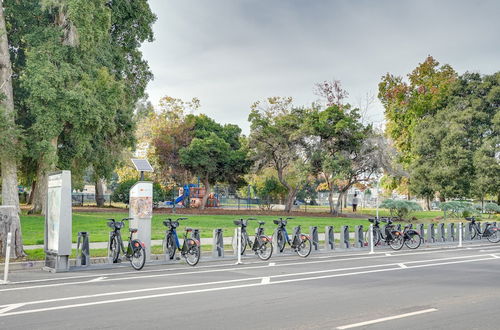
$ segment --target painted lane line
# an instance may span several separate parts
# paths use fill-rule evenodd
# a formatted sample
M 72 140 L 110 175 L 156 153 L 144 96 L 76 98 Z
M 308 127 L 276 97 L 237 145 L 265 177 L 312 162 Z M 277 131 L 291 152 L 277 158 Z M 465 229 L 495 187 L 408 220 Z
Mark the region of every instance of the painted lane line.
M 18 315 L 41 312 L 65 309 L 113 303 L 149 299 L 188 294 L 219 291 L 226 290 L 259 286 L 263 286 L 261 277 L 261 281 L 258 283 L 245 284 L 233 286 L 222 287 L 194 290 L 175 292 L 166 293 L 144 296 L 140 296 L 117 299 L 92 302 L 69 305 L 57 306 L 53 307 L 28 310 L 0 314 L 0 317 Z M 272 281 L 266 285 L 282 284 L 286 283 L 297 282 L 330 278 L 350 276 L 364 274 L 400 270 L 408 270 L 398 267 L 396 268 L 390 268 L 340 274 L 326 275 L 313 277 L 293 279 L 277 281 Z M 487 260 L 494 260 L 491 258 L 486 259 L 468 260 L 459 261 L 454 263 L 460 263 Z M 439 264 L 431 264 L 430 266 L 436 266 Z
M 269 266 L 274 266 L 277 264 L 275 262 L 271 262 L 270 261 Z
M 216 269 L 199 271 L 190 271 L 164 274 L 144 275 L 133 276 L 118 278 L 109 278 L 101 280 L 101 282 L 120 281 L 136 279 L 154 278 L 187 275 L 195 275 L 200 274 L 233 271 L 250 270 L 268 268 L 268 265 L 241 267 L 234 267 L 229 268 Z M 57 283 L 53 284 L 39 285 L 19 287 L 0 289 L 0 292 L 7 291 L 13 291 L 35 289 L 50 287 L 56 287 L 81 284 L 89 284 L 88 280 L 84 281 L 76 281 Z M 483 255 L 467 255 L 467 256 L 431 259 L 412 261 L 406 261 L 405 264 L 428 262 L 446 260 L 465 258 L 473 258 Z M 362 258 L 348 258 L 333 260 L 310 261 L 306 263 L 309 264 L 328 263 L 335 261 L 344 261 L 364 259 L 370 259 L 374 257 L 364 257 Z M 276 264 L 275 267 L 281 267 L 299 265 L 304 265 L 304 262 L 297 262 L 295 263 Z M 375 267 L 379 267 L 398 264 L 396 263 L 392 263 L 390 264 L 383 264 L 375 265 Z M 353 267 L 354 269 L 365 268 L 369 268 L 374 266 L 364 266 L 360 267 Z M 305 272 L 302 274 L 308 274 L 315 273 L 315 271 L 310 272 Z M 346 268 L 349 269 L 353 269 L 353 268 Z
M 471 250 L 482 249 L 486 246 L 492 246 L 489 244 L 478 245 L 471 247 L 464 248 L 450 247 L 427 248 L 423 251 L 417 252 L 398 252 L 386 253 L 382 251 L 378 252 L 370 256 L 366 256 L 366 253 L 352 254 L 344 254 L 327 256 L 309 257 L 312 259 L 321 259 L 330 258 L 333 260 L 320 260 L 317 262 L 332 262 L 352 260 L 374 259 L 384 257 L 386 254 L 392 256 L 400 256 L 429 254 L 450 252 L 450 250 L 468 252 Z M 136 271 L 127 271 L 123 272 L 118 272 L 94 274 L 74 276 L 68 276 L 35 280 L 9 282 L 12 285 L 25 284 L 47 282 L 51 282 L 61 280 L 68 280 L 86 278 L 92 278 L 102 276 L 106 277 L 111 276 L 125 275 L 132 274 L 136 274 Z M 234 263 L 223 263 L 225 264 L 209 265 L 201 265 L 196 267 L 197 270 L 191 272 L 195 274 L 198 269 L 230 267 L 234 266 Z M 151 269 L 141 270 L 142 274 L 148 273 L 173 272 L 180 270 L 177 268 L 170 269 Z M 280 261 L 298 260 L 296 257 L 284 257 Z M 302 263 L 281 263 L 277 266 L 285 266 L 289 265 L 302 264 Z M 262 263 L 259 261 L 245 263 L 246 265 L 259 264 Z M 362 256 L 358 258 L 342 258 L 350 256 Z M 185 275 L 187 272 L 181 272 L 180 275 Z M 316 261 L 308 261 L 312 263 Z M 172 265 L 176 266 L 179 264 L 174 264 Z M 162 266 L 160 265 L 152 265 L 155 266 Z
M 390 253 L 385 253 L 385 256 L 392 256 L 392 254 Z
M 107 278 L 108 277 L 104 277 L 103 276 L 99 277 L 92 279 L 86 282 L 96 282 L 101 281 Z
M 381 318 L 369 321 L 362 322 L 348 325 L 341 326 L 336 328 L 337 329 L 341 330 L 345 329 L 349 329 L 364 326 L 379 323 L 397 319 L 413 316 L 437 311 L 437 309 L 433 308 L 429 309 L 428 309 L 407 313 L 393 316 Z
M 261 284 L 269 284 L 270 282 L 270 277 L 263 277 L 261 281 Z
M 14 309 L 24 306 L 24 304 L 22 303 L 16 303 L 18 304 L 14 304 L 8 305 L 8 306 L 1 309 L 0 310 L 0 314 L 3 314 Z
M 401 268 L 408 268 L 405 264 L 401 263 L 398 263 L 398 266 Z

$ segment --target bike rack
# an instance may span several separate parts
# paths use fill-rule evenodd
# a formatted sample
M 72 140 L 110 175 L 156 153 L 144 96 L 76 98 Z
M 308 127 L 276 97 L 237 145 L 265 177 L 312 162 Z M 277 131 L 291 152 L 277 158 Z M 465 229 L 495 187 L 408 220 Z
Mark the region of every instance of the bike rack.
M 401 231 L 402 229 L 402 228 L 401 224 L 397 224 L 396 229 L 396 230 Z
M 472 224 L 473 223 L 469 222 L 465 224 L 464 229 L 464 240 L 471 240 L 472 238 Z
M 319 242 L 318 227 L 316 226 L 310 226 L 309 229 L 311 242 L 312 244 L 312 250 L 314 251 L 318 251 L 319 249 Z
M 108 237 L 107 251 L 108 251 L 107 255 L 108 263 L 113 263 L 113 261 L 111 256 L 111 252 L 110 247 L 111 249 L 111 240 L 113 233 L 113 231 L 110 231 Z
M 325 226 L 325 249 L 328 250 L 333 250 L 335 249 L 334 230 L 334 226 Z
M 355 228 L 355 247 L 360 248 L 364 247 L 364 240 L 363 225 L 356 225 Z
M 198 229 L 193 229 L 191 236 L 191 238 L 198 241 L 199 243 L 200 241 L 200 248 L 201 246 L 200 230 Z
M 213 236 L 212 253 L 212 257 L 217 258 L 223 258 L 224 256 L 224 250 L 223 233 L 223 229 L 219 228 L 213 230 Z
M 449 223 L 447 226 L 447 240 L 452 242 L 456 240 L 455 230 L 455 226 L 454 223 Z
M 278 228 L 276 228 L 273 233 L 272 238 L 272 243 L 271 241 L 273 248 L 273 254 L 282 254 L 284 253 L 284 249 L 281 253 L 277 244 L 277 236 Z
M 78 232 L 77 244 L 76 251 L 76 266 L 86 266 L 86 267 L 90 265 L 90 258 L 89 237 L 88 232 Z M 109 251 L 109 246 L 108 249 Z
M 418 224 L 418 226 L 417 230 L 419 233 L 421 237 L 422 242 L 425 241 L 425 233 L 424 224 Z
M 481 222 L 476 222 L 479 232 L 481 232 L 482 233 L 484 229 L 483 227 L 482 229 L 482 226 Z M 480 237 L 479 233 L 477 233 L 475 239 L 476 240 L 480 239 Z
M 350 247 L 349 234 L 349 226 L 345 226 L 345 225 L 341 227 L 340 236 L 340 247 L 346 249 Z
M 427 238 L 428 236 L 427 242 L 430 243 L 434 243 L 436 241 L 435 236 L 435 228 L 434 223 L 430 223 L 428 226 L 427 231 Z
M 444 223 L 439 223 L 438 226 L 438 238 L 439 242 L 446 242 L 446 238 L 445 225 Z

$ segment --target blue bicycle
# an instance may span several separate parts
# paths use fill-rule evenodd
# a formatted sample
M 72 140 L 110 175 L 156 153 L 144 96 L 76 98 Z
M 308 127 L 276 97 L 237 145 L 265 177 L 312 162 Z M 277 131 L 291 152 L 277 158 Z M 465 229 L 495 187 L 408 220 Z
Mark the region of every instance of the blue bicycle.
M 186 218 L 179 218 L 175 221 L 169 218 L 165 220 L 164 219 L 163 224 L 169 229 L 167 229 L 163 243 L 163 248 L 166 255 L 170 260 L 174 259 L 177 248 L 180 251 L 181 255 L 186 261 L 189 265 L 194 266 L 199 262 L 201 252 L 200 249 L 200 240 L 193 236 L 193 229 L 188 227 L 186 229 L 184 236 L 183 245 L 181 247 L 177 233 L 177 229 L 176 229 L 179 225 L 179 221 L 188 219 Z M 176 259 L 179 260 L 178 256 Z

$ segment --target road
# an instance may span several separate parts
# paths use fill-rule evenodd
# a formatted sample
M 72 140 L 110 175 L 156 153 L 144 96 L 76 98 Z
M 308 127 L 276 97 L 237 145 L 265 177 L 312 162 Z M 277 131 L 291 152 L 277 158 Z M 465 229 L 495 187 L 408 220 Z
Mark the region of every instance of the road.
M 374 255 L 363 251 L 319 253 L 304 259 L 292 254 L 271 259 L 266 263 L 251 256 L 244 258 L 244 265 L 235 265 L 233 260 L 201 263 L 193 269 L 185 264 L 165 265 L 148 265 L 141 271 L 137 272 L 128 267 L 53 274 L 40 271 L 15 272 L 10 275 L 11 284 L 0 286 L 0 329 L 263 329 L 500 329 L 500 322 L 497 317 L 500 295 L 498 287 L 500 271 L 500 246 L 482 242 L 463 248 L 427 248 L 411 251 L 406 249 L 396 252 L 389 250 L 378 250 Z

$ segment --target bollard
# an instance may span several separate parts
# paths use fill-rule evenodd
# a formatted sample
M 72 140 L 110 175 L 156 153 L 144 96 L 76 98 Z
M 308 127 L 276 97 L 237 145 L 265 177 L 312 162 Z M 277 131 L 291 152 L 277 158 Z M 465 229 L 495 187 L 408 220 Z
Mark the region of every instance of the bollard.
M 418 226 L 417 230 L 420 235 L 422 240 L 424 240 L 425 236 L 425 233 L 424 224 L 418 224 Z
M 472 238 L 472 232 L 471 234 L 472 225 L 469 221 L 468 223 L 466 223 L 464 230 L 464 235 L 463 240 L 471 240 Z
M 446 238 L 445 227 L 444 223 L 439 223 L 438 226 L 438 238 L 439 242 L 446 242 Z
M 462 247 L 463 246 L 462 244 L 463 230 L 463 226 L 462 222 L 460 222 L 458 228 L 458 235 L 459 243 L 458 247 Z
M 447 240 L 451 242 L 455 241 L 456 240 L 455 229 L 454 223 L 449 223 L 447 226 Z
M 433 223 L 430 223 L 428 226 L 427 231 L 427 235 L 428 239 L 427 240 L 428 243 L 434 243 L 435 241 L 435 227 Z
M 213 230 L 213 236 L 212 253 L 212 257 L 217 258 L 223 258 L 224 256 L 224 250 L 223 233 L 223 229 L 219 228 Z
M 340 238 L 340 247 L 343 248 L 348 248 L 350 247 L 349 236 L 349 226 L 343 226 L 341 227 Z
M 274 254 L 283 254 L 285 250 L 281 251 L 280 250 L 277 243 L 277 235 L 278 229 L 276 228 L 273 233 L 272 239 L 273 253 Z
M 325 226 L 325 249 L 328 250 L 334 250 L 335 248 L 334 231 L 334 227 L 332 226 Z
M 369 234 L 368 232 L 369 238 L 370 252 L 368 253 L 373 254 L 374 252 L 374 248 L 373 231 L 373 223 L 371 223 L 370 225 Z
M 319 249 L 319 244 L 318 227 L 316 226 L 310 226 L 309 229 L 311 242 L 312 244 L 312 251 L 318 251 Z
M 4 273 L 4 278 L 2 284 L 7 284 L 8 282 L 9 265 L 10 259 L 11 246 L 12 234 L 11 232 L 8 232 L 7 236 L 7 240 L 6 245 L 7 243 L 6 250 L 5 260 Z
M 363 225 L 359 225 L 355 226 L 355 247 L 360 248 L 362 248 L 364 245 L 364 240 Z
M 78 232 L 77 244 L 76 251 L 76 266 L 89 266 L 90 264 L 90 255 L 89 240 L 89 236 L 87 232 Z
M 241 228 L 239 225 L 236 229 L 237 248 L 237 260 L 236 264 L 242 264 L 241 257 L 242 246 L 241 237 Z

